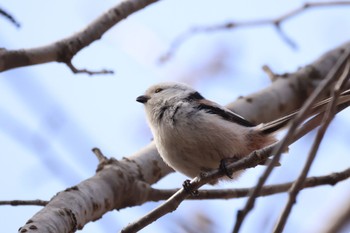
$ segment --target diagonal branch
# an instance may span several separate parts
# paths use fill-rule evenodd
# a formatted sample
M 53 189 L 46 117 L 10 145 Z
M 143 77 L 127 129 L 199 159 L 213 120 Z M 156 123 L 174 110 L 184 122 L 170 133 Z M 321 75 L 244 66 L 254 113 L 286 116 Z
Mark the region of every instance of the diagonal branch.
M 7 19 L 18 28 L 20 27 L 20 23 L 9 13 L 3 9 L 1 7 L 0 9 L 0 15 L 4 16 Z
M 147 201 L 148 192 L 150 185 L 156 182 L 167 174 L 171 172 L 171 169 L 165 165 L 157 154 L 154 145 L 151 144 L 134 155 L 121 160 L 111 159 L 106 159 L 98 149 L 94 149 L 94 154 L 98 153 L 99 164 L 95 175 L 87 179 L 76 185 L 58 193 L 49 201 L 47 205 L 28 220 L 25 225 L 20 228 L 19 232 L 68 232 L 73 232 L 84 227 L 85 224 L 100 218 L 105 213 L 112 210 L 126 208 L 124 207 L 139 205 Z
M 295 118 L 291 123 L 287 133 L 281 141 L 279 145 L 274 152 L 275 155 L 263 174 L 260 178 L 256 186 L 248 199 L 244 208 L 237 213 L 236 222 L 234 227 L 233 232 L 238 232 L 247 214 L 253 209 L 256 198 L 262 187 L 271 173 L 273 169 L 273 165 L 278 163 L 283 152 L 287 147 L 295 134 L 299 125 L 306 119 L 307 115 L 311 110 L 311 107 L 319 97 L 324 93 L 330 90 L 330 89 L 339 78 L 350 55 L 350 48 L 342 52 L 344 53 L 338 59 L 336 63 L 328 73 L 326 77 L 314 91 L 306 101 Z
M 215 170 L 201 174 L 190 181 L 186 182 L 186 188 L 180 189 L 175 193 L 165 202 L 138 220 L 129 224 L 128 226 L 124 228 L 121 232 L 126 233 L 136 232 L 155 221 L 159 218 L 177 209 L 180 204 L 193 193 L 197 194 L 197 190 L 204 185 L 215 181 L 225 175 L 222 170 L 216 168 Z M 253 152 L 252 153 L 236 162 L 226 165 L 226 167 L 230 174 L 242 170 L 258 166 L 262 161 L 266 161 L 267 158 L 279 147 L 281 143 L 277 142 L 269 146 Z M 305 133 L 298 133 L 298 138 L 294 137 L 288 142 L 291 144 L 297 140 L 302 137 L 308 132 L 314 128 L 306 126 L 309 131 L 302 131 Z M 336 111 L 338 112 L 349 106 L 349 97 L 346 103 L 340 104 L 338 109 Z M 326 114 L 323 112 L 309 120 L 311 121 L 314 119 L 319 119 L 318 116 Z M 312 125 L 317 126 L 317 124 L 312 123 Z M 253 187 L 250 191 L 254 190 Z M 271 164 L 275 164 L 272 161 Z M 258 192 L 257 196 L 260 194 Z
M 217 31 L 226 30 L 230 30 L 235 29 L 241 27 L 250 27 L 257 26 L 270 25 L 274 26 L 278 34 L 290 47 L 295 48 L 297 47 L 296 43 L 291 39 L 287 35 L 281 28 L 281 24 L 285 21 L 303 12 L 308 9 L 319 7 L 335 6 L 350 5 L 350 1 L 333 1 L 331 2 L 309 2 L 278 17 L 273 19 L 260 19 L 248 21 L 238 22 L 229 22 L 221 24 L 210 26 L 200 26 L 192 28 L 178 36 L 172 43 L 169 48 L 167 52 L 160 57 L 160 62 L 165 62 L 170 59 L 179 47 L 186 41 L 191 37 L 196 34 L 203 33 L 207 33 Z
M 331 101 L 325 114 L 321 126 L 316 135 L 314 142 L 310 151 L 306 162 L 299 176 L 291 188 L 289 192 L 289 197 L 285 207 L 281 214 L 279 219 L 275 227 L 274 232 L 279 233 L 277 232 L 282 232 L 289 216 L 293 206 L 296 201 L 297 196 L 299 192 L 302 188 L 304 182 L 313 162 L 316 157 L 316 154 L 327 130 L 336 113 L 336 102 L 339 97 L 341 89 L 346 81 L 349 79 L 349 66 L 350 64 L 348 59 L 346 65 L 344 69 L 343 73 L 336 84 L 334 88 Z
M 92 22 L 88 26 L 77 33 L 68 37 L 47 45 L 35 48 L 14 50 L 0 49 L 0 72 L 15 68 L 51 62 L 62 62 L 68 65 L 71 70 L 76 73 L 84 73 L 93 74 L 97 72 L 76 69 L 71 63 L 72 58 L 81 50 L 102 37 L 104 33 L 116 24 L 133 13 L 140 10 L 149 5 L 158 1 L 159 0 L 131 0 L 127 1 L 123 1 L 116 6 L 110 9 Z M 110 73 L 113 71 L 102 71 L 96 73 Z

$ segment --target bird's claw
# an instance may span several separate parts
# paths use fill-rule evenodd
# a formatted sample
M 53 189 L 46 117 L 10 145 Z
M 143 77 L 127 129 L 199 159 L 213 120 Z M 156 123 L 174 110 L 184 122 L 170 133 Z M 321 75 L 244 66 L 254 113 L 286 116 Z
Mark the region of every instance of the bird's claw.
M 188 179 L 183 182 L 183 187 L 186 192 L 190 194 L 192 195 L 190 196 L 197 196 L 199 195 L 199 191 L 197 190 L 193 190 L 191 186 L 190 179 L 189 181 Z

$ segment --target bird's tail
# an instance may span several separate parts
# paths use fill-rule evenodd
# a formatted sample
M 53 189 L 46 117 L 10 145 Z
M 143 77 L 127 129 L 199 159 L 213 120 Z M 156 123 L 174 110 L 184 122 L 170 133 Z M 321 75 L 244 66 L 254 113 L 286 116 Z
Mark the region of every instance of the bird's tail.
M 282 117 L 278 119 L 262 125 L 260 131 L 264 134 L 269 134 L 277 131 L 281 129 L 287 125 L 298 113 L 300 111 L 296 111 L 286 116 Z M 338 99 L 337 100 L 337 110 L 341 110 L 349 106 L 350 104 L 350 89 L 341 93 Z M 313 106 L 311 112 L 309 113 L 309 117 L 316 115 L 320 113 L 325 112 L 328 104 L 331 100 L 332 99 L 331 97 L 326 99 L 319 102 Z

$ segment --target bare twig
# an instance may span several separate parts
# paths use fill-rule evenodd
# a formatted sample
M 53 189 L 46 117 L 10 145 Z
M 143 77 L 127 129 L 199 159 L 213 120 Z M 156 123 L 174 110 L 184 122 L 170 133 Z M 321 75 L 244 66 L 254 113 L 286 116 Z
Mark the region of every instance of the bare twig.
M 74 74 L 83 73 L 90 74 L 88 75 L 105 74 L 112 74 L 115 72 L 111 70 L 106 70 L 104 69 L 100 71 L 92 71 L 85 69 L 78 69 L 72 64 L 70 60 L 65 62 L 66 64 L 71 70 Z
M 298 47 L 296 43 L 296 42 L 293 41 L 283 30 L 280 23 L 274 23 L 274 27 L 277 33 L 285 43 L 291 47 L 293 49 L 297 49 Z
M 248 188 L 231 189 L 205 190 L 199 190 L 198 196 L 189 196 L 187 200 L 199 200 L 220 199 L 224 199 L 241 198 L 249 196 L 250 192 L 254 187 Z M 349 178 L 350 176 L 350 168 L 339 172 L 333 173 L 323 176 L 316 176 L 307 178 L 303 184 L 302 189 L 326 185 L 334 185 Z M 264 186 L 258 196 L 267 196 L 285 192 L 292 186 L 294 182 L 290 182 L 286 183 L 272 185 L 268 185 Z M 171 189 L 167 190 L 157 189 L 152 189 L 149 197 L 151 201 L 158 201 L 167 199 L 180 189 Z
M 42 206 L 46 206 L 48 202 L 49 201 L 39 200 L 12 200 L 10 201 L 0 201 L 0 205 L 7 205 L 18 206 L 31 205 Z
M 109 159 L 107 157 L 103 155 L 102 151 L 98 148 L 96 148 L 96 147 L 92 149 L 92 151 L 96 156 L 100 164 L 101 163 L 105 162 Z
M 245 218 L 249 212 L 254 206 L 255 200 L 261 189 L 264 184 L 271 173 L 273 169 L 273 165 L 279 162 L 282 152 L 286 149 L 294 135 L 296 131 L 298 126 L 304 121 L 308 114 L 311 110 L 311 106 L 314 104 L 318 97 L 328 90 L 329 90 L 332 85 L 339 77 L 350 55 L 350 50 L 345 50 L 332 69 L 328 73 L 326 77 L 315 90 L 306 101 L 300 110 L 295 118 L 291 123 L 287 133 L 283 139 L 282 139 L 274 152 L 275 155 L 263 174 L 260 178 L 256 186 L 249 197 L 244 208 L 238 211 L 236 221 L 233 232 L 237 233 L 239 230 Z
M 74 73 L 102 74 L 109 73 L 112 71 L 91 72 L 87 70 L 81 70 L 74 68 L 71 64 L 71 60 L 78 52 L 103 36 L 103 34 L 113 26 L 133 13 L 149 5 L 158 1 L 159 0 L 131 0 L 127 1 L 123 1 L 116 6 L 110 9 L 92 22 L 85 28 L 79 32 L 68 37 L 47 45 L 35 48 L 14 50 L 0 49 L 0 72 L 20 67 L 51 62 L 55 61 L 65 63 Z
M 20 27 L 20 23 L 9 13 L 3 9 L 1 7 L 0 9 L 0 15 L 4 16 L 7 19 L 18 28 Z
M 273 19 L 265 19 L 255 20 L 240 22 L 231 22 L 209 26 L 203 26 L 195 27 L 182 34 L 176 38 L 170 46 L 167 52 L 160 57 L 160 62 L 165 62 L 170 59 L 178 48 L 187 40 L 194 35 L 200 33 L 206 33 L 216 31 L 234 29 L 240 27 L 247 27 L 267 25 L 273 25 L 280 36 L 287 44 L 293 48 L 297 47 L 296 43 L 291 39 L 282 31 L 281 24 L 285 21 L 299 14 L 308 9 L 319 7 L 332 6 L 346 5 L 350 5 L 350 1 L 334 1 L 330 2 L 309 2 L 278 17 Z
M 275 227 L 274 232 L 278 233 L 282 232 L 289 216 L 292 208 L 296 200 L 298 194 L 302 187 L 308 173 L 315 158 L 321 142 L 330 123 L 334 117 L 336 110 L 336 102 L 340 94 L 341 88 L 345 82 L 349 77 L 349 61 L 348 61 L 345 68 L 343 73 L 336 85 L 333 91 L 332 98 L 327 111 L 326 112 L 322 123 L 320 128 L 317 133 L 314 142 L 307 158 L 307 160 L 299 176 L 291 188 L 289 192 L 289 197 L 284 209 L 281 214 L 277 223 Z
M 273 72 L 269 66 L 265 65 L 263 65 L 262 68 L 265 73 L 266 73 L 272 82 L 276 80 L 277 80 L 278 75 L 277 75 Z

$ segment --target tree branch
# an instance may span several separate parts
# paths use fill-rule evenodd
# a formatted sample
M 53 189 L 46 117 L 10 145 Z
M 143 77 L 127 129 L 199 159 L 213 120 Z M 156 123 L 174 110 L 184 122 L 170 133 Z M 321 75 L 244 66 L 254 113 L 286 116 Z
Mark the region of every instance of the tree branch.
M 14 25 L 18 28 L 20 27 L 20 23 L 9 13 L 3 9 L 1 7 L 0 10 L 0 15 L 4 16 L 7 19 Z
M 302 6 L 292 10 L 276 18 L 272 19 L 263 19 L 247 21 L 239 22 L 229 22 L 221 24 L 210 26 L 201 26 L 195 27 L 183 33 L 176 38 L 175 39 L 166 53 L 159 58 L 160 62 L 164 62 L 168 61 L 183 43 L 191 37 L 196 34 L 201 33 L 205 33 L 224 30 L 230 30 L 235 29 L 241 27 L 247 27 L 267 25 L 273 25 L 275 28 L 278 34 L 290 47 L 295 48 L 297 47 L 296 43 L 291 39 L 287 35 L 281 28 L 281 24 L 285 21 L 309 9 L 319 7 L 331 6 L 350 5 L 350 1 L 333 1 L 331 2 L 313 2 L 305 3 Z
M 224 199 L 241 198 L 249 196 L 250 192 L 254 187 L 249 188 L 229 189 L 219 189 L 215 190 L 211 189 L 206 190 L 206 189 L 199 190 L 198 195 L 196 196 L 189 196 L 186 200 L 203 200 Z M 349 178 L 350 176 L 350 168 L 346 169 L 346 170 L 329 174 L 324 176 L 316 176 L 307 178 L 303 184 L 302 189 L 315 187 L 323 185 L 334 185 Z M 264 186 L 259 194 L 259 197 L 264 196 L 268 196 L 280 193 L 286 192 L 292 186 L 294 182 L 281 183 L 283 184 L 268 185 Z M 152 201 L 157 202 L 162 200 L 166 200 L 176 193 L 180 189 L 157 189 L 151 188 L 148 197 L 148 201 Z M 0 201 L 0 205 L 10 205 L 14 206 L 25 205 L 32 205 L 43 206 L 47 205 L 49 201 L 39 200 L 12 200 L 10 201 Z
M 92 71 L 85 69 L 78 69 L 70 62 L 72 61 L 68 61 L 64 63 L 66 63 L 66 64 L 71 70 L 74 74 L 83 73 L 85 73 L 89 75 L 104 74 L 113 74 L 114 72 L 115 71 L 108 70 L 102 69 L 104 70 L 96 71 Z
M 185 200 L 200 200 L 223 199 L 227 199 L 248 197 L 250 193 L 254 187 L 249 188 L 229 189 L 225 189 L 211 190 L 213 189 L 205 190 L 199 190 L 198 195 L 196 196 L 190 196 Z M 350 168 L 339 172 L 333 173 L 323 176 L 316 176 L 307 178 L 303 184 L 302 189 L 315 187 L 323 185 L 334 185 L 349 178 L 350 176 Z M 264 196 L 268 196 L 288 191 L 294 182 L 290 182 L 281 184 L 269 185 L 263 186 L 262 190 L 258 195 L 259 197 Z M 157 189 L 153 189 L 150 193 L 150 201 L 158 201 L 165 200 L 169 198 L 180 189 L 171 189 L 167 190 Z
M 0 72 L 15 68 L 51 62 L 63 62 L 75 73 L 85 73 L 92 74 L 101 73 L 108 74 L 113 71 L 105 71 L 94 72 L 85 70 L 76 69 L 71 63 L 72 58 L 81 50 L 89 45 L 93 42 L 101 38 L 103 34 L 113 26 L 133 13 L 149 5 L 158 1 L 159 0 L 130 0 L 128 1 L 123 1 L 103 14 L 92 22 L 85 28 L 79 32 L 71 36 L 41 47 L 26 49 L 12 50 L 0 49 Z
M 275 227 L 274 232 L 278 233 L 283 231 L 285 225 L 290 214 L 291 210 L 293 206 L 296 201 L 297 196 L 302 188 L 308 173 L 315 158 L 321 142 L 323 139 L 327 129 L 334 117 L 336 113 L 336 103 L 341 91 L 341 89 L 346 81 L 349 79 L 349 70 L 350 60 L 348 59 L 343 72 L 335 86 L 333 90 L 332 98 L 327 110 L 324 115 L 324 117 L 321 126 L 316 135 L 315 139 L 308 156 L 305 164 L 299 176 L 289 191 L 289 197 L 284 209 L 281 214 L 279 219 Z
M 96 174 L 92 177 L 72 187 L 60 192 L 51 199 L 47 205 L 32 217 L 28 221 L 24 226 L 20 228 L 19 232 L 68 232 L 72 232 L 83 227 L 87 223 L 100 218 L 105 213 L 109 211 L 142 204 L 147 201 L 149 186 L 172 171 L 161 159 L 152 143 L 148 146 L 134 155 L 119 161 L 112 158 L 107 161 L 99 155 L 100 161 Z
M 70 232 L 74 229 L 80 229 L 88 222 L 99 218 L 108 211 L 142 204 L 149 200 L 150 185 L 156 182 L 174 170 L 164 164 L 153 142 L 130 157 L 119 161 L 111 159 L 98 168 L 97 173 L 92 177 L 71 188 L 59 193 L 41 210 L 32 217 L 21 229 L 27 232 L 34 232 L 33 228 L 39 228 L 42 232 L 51 229 L 56 232 Z M 231 103 L 227 107 L 255 123 L 271 121 L 289 113 L 298 108 L 310 94 L 325 78 L 328 73 L 344 53 L 345 49 L 350 48 L 350 42 L 327 53 L 311 64 L 292 73 L 280 76 L 268 87 L 251 95 L 241 98 Z
M 333 87 L 335 82 L 339 79 L 340 73 L 343 72 L 344 67 L 348 60 L 350 55 L 350 48 L 342 54 L 332 69 L 328 73 L 325 78 L 314 91 L 306 101 L 302 107 L 297 115 L 291 123 L 286 134 L 274 152 L 275 155 L 263 174 L 260 178 L 258 182 L 247 201 L 243 209 L 238 211 L 237 216 L 236 222 L 234 227 L 233 232 L 238 233 L 241 226 L 245 218 L 250 211 L 254 206 L 256 198 L 262 187 L 271 173 L 273 169 L 273 165 L 279 162 L 281 155 L 285 150 L 294 136 L 298 126 L 306 119 L 307 115 L 311 110 L 311 106 L 315 103 L 318 98 Z
M 50 202 L 48 201 L 40 200 L 36 199 L 38 200 L 18 200 L 4 201 L 0 201 L 0 205 L 8 205 L 17 206 L 30 205 L 45 206 Z

